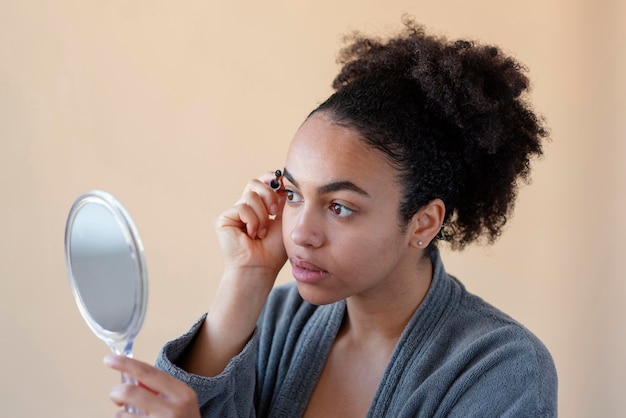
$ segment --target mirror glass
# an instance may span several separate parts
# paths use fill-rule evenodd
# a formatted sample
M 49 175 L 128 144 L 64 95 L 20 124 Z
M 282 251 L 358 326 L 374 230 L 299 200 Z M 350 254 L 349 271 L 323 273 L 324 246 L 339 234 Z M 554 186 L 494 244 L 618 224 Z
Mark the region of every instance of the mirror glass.
M 148 283 L 142 243 L 132 220 L 121 204 L 111 195 L 105 192 L 94 190 L 79 196 L 72 206 L 67 221 L 65 233 L 65 249 L 67 270 L 73 294 L 81 314 L 93 332 L 109 346 L 114 353 L 131 356 L 133 342 L 142 325 L 146 311 L 148 291 Z

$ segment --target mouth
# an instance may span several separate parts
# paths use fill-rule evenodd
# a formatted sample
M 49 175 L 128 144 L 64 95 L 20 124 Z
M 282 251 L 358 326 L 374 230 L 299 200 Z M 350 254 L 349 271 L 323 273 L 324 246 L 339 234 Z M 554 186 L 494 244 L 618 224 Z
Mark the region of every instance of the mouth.
M 329 272 L 324 270 L 318 266 L 310 262 L 296 257 L 291 257 L 290 261 L 292 265 L 292 272 L 293 276 L 298 282 L 307 283 L 314 283 L 319 281 L 325 278 L 331 276 Z

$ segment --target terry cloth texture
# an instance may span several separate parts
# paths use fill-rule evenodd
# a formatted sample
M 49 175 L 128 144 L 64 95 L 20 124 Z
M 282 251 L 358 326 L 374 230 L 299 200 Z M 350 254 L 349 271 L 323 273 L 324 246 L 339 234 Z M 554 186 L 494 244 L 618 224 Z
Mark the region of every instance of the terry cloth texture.
M 397 344 L 373 400 L 367 416 L 400 418 L 431 417 L 557 417 L 557 376 L 553 361 L 546 347 L 528 330 L 505 314 L 468 292 L 458 280 L 445 272 L 438 251 L 432 254 L 434 276 L 428 294 L 408 324 Z M 302 416 L 341 324 L 346 308 L 345 301 L 323 306 L 310 305 L 299 296 L 295 283 L 274 288 L 258 321 L 256 330 L 243 350 L 232 359 L 220 375 L 210 378 L 189 374 L 176 365 L 179 357 L 200 327 L 204 316 L 184 335 L 166 344 L 160 352 L 156 366 L 186 383 L 196 391 L 202 417 L 272 417 L 281 418 Z

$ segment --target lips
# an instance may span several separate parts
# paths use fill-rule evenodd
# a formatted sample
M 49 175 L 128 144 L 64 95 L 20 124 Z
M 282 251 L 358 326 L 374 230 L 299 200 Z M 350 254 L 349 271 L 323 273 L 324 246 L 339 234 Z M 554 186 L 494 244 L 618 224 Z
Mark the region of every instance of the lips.
M 307 283 L 314 283 L 325 278 L 330 276 L 330 273 L 326 271 L 314 264 L 310 262 L 296 257 L 292 257 L 290 261 L 292 265 L 292 273 L 295 279 L 300 282 Z

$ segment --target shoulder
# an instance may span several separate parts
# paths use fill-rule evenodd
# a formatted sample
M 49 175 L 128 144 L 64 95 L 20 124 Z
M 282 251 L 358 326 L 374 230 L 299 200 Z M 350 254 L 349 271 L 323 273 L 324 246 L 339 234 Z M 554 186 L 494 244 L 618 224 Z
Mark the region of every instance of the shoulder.
M 468 291 L 458 279 L 446 272 L 438 251 L 432 255 L 434 270 L 434 280 L 424 305 L 425 310 L 433 314 L 434 337 L 439 338 L 444 338 L 454 343 L 453 350 L 460 350 L 478 345 L 484 349 L 488 347 L 509 346 L 526 346 L 528 350 L 549 356 L 548 351 L 542 342 L 528 329 L 510 316 L 486 301 Z
M 449 342 L 445 352 L 452 353 L 459 351 L 465 352 L 475 350 L 477 354 L 493 351 L 503 352 L 521 350 L 526 354 L 536 356 L 538 362 L 547 362 L 552 363 L 552 359 L 546 347 L 529 329 L 513 318 L 480 297 L 468 291 L 458 279 L 446 272 L 440 257 L 438 253 L 433 255 L 433 259 L 435 270 L 435 280 L 431 290 L 432 296 L 431 309 L 439 309 L 433 335 L 436 339 L 442 339 Z M 436 307 L 443 303 L 446 307 Z
M 456 365 L 456 370 L 463 378 L 455 383 L 455 389 L 465 394 L 459 397 L 458 406 L 468 402 L 473 403 L 477 398 L 489 396 L 492 401 L 491 406 L 503 412 L 532 413 L 536 416 L 551 416 L 556 413 L 557 385 L 557 374 L 553 359 L 548 349 L 538 337 L 520 323 L 482 299 L 466 291 L 461 285 L 461 296 L 457 305 L 439 330 L 438 338 L 448 341 L 446 361 Z
M 519 322 L 479 297 L 467 291 L 461 282 L 446 272 L 438 253 L 433 253 L 434 278 L 430 291 L 415 317 L 407 335 L 406 346 L 409 350 L 402 350 L 409 358 L 408 363 L 410 371 L 402 372 L 409 381 L 416 380 L 407 388 L 414 395 L 423 397 L 423 402 L 431 402 L 434 409 L 441 411 L 443 416 L 555 416 L 557 406 L 557 375 L 552 357 L 544 344 L 528 329 Z
M 520 347 L 530 354 L 535 354 L 539 360 L 552 360 L 546 347 L 536 335 L 518 321 L 479 297 L 462 288 L 459 304 L 449 319 L 450 331 L 454 333 L 463 343 L 471 345 L 476 344 L 485 348 L 489 346 L 500 347 Z

